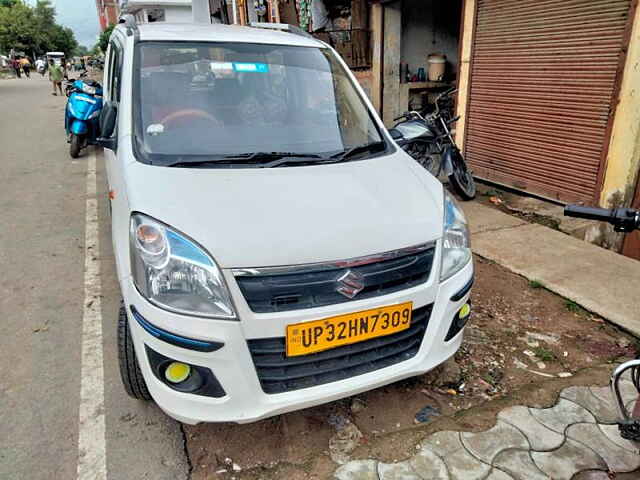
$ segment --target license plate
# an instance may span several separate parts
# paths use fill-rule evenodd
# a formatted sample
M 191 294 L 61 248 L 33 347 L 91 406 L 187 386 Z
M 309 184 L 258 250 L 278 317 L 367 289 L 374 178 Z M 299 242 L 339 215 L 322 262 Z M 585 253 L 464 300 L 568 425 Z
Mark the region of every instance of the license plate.
M 384 336 L 399 332 L 410 327 L 412 315 L 412 301 L 402 304 L 384 307 L 347 314 L 310 322 L 288 325 L 286 335 L 286 353 L 288 357 L 305 355 L 367 340 L 372 338 Z

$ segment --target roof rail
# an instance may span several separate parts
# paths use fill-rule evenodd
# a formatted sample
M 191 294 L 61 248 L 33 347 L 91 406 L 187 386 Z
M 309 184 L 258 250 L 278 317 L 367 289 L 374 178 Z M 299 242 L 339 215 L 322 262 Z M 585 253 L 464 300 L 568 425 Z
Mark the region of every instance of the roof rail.
M 250 22 L 249 26 L 251 27 L 275 30 L 279 30 L 309 38 L 315 38 L 311 35 L 298 27 L 293 25 L 282 23 L 251 22 Z

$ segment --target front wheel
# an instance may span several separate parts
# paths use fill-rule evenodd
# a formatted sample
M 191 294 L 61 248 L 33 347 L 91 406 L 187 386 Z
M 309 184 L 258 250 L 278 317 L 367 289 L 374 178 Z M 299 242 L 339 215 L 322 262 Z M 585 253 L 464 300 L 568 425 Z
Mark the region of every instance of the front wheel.
M 461 153 L 456 148 L 452 158 L 452 172 L 448 178 L 455 191 L 461 196 L 463 200 L 471 200 L 475 198 L 476 194 L 476 186 L 471 172 L 467 167 Z
M 82 146 L 82 139 L 83 138 L 78 135 L 72 133 L 70 139 L 70 156 L 75 159 L 79 157 Z
M 119 311 L 118 318 L 117 336 L 118 340 L 118 355 L 121 378 L 124 387 L 127 394 L 133 398 L 147 401 L 152 400 L 138 363 L 129 327 L 127 314 L 124 304 L 121 304 Z

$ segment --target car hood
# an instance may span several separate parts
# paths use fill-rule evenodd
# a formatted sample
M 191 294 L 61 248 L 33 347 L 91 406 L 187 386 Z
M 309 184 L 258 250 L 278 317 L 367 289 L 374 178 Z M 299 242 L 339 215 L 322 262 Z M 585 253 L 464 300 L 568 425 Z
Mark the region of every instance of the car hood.
M 378 158 L 336 164 L 263 169 L 257 168 L 226 169 L 158 167 L 135 162 L 127 166 L 127 192 L 131 209 L 151 216 L 187 235 L 202 245 L 223 268 L 259 267 L 302 264 L 345 259 L 389 251 L 438 239 L 442 233 L 442 185 L 400 150 L 393 154 Z

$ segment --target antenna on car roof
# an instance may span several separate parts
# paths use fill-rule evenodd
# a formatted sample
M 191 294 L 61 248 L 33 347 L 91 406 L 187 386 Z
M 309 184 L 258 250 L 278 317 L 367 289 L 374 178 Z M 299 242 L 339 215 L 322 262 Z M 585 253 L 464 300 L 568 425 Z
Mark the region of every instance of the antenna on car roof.
M 284 31 L 309 38 L 315 38 L 311 35 L 298 27 L 293 25 L 281 23 L 252 22 L 248 25 L 255 28 L 259 28 Z

